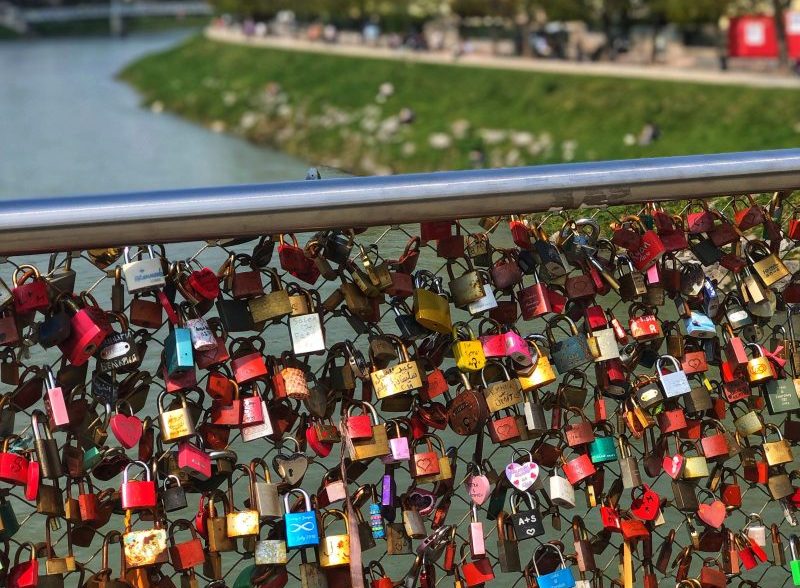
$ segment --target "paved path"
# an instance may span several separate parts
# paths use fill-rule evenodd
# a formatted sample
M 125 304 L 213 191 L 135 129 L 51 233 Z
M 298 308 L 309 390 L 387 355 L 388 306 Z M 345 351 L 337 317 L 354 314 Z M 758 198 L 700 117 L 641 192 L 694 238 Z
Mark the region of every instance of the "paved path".
M 800 89 L 800 76 L 789 77 L 756 73 L 683 69 L 656 65 L 650 66 L 604 63 L 581 63 L 532 59 L 528 58 L 483 56 L 472 55 L 454 59 L 451 54 L 440 52 L 415 52 L 357 45 L 339 45 L 280 37 L 247 37 L 237 30 L 210 27 L 206 32 L 207 37 L 216 41 L 285 50 L 347 56 L 385 59 L 486 68 L 581 75 L 690 82 L 703 84 Z

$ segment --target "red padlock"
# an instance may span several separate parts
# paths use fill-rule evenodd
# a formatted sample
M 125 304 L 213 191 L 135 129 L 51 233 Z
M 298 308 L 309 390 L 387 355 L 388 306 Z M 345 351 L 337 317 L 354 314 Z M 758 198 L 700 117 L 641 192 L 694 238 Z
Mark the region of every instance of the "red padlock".
M 260 378 L 264 378 L 269 374 L 266 365 L 263 354 L 264 345 L 264 341 L 258 338 L 254 337 L 249 339 L 243 338 L 238 338 L 233 340 L 230 345 L 231 367 L 236 382 L 240 385 L 247 383 Z
M 690 203 L 687 212 L 693 209 L 694 205 L 698 204 L 703 208 L 698 212 L 688 212 L 686 226 L 687 231 L 691 234 L 707 233 L 714 227 L 714 217 L 704 200 L 697 200 Z
M 170 525 L 169 530 L 170 546 L 169 550 L 171 562 L 174 568 L 180 571 L 187 570 L 205 562 L 205 555 L 202 543 L 196 531 L 188 520 L 182 519 L 177 519 Z M 180 529 L 188 529 L 193 537 L 189 540 L 181 543 L 176 543 L 175 538 L 176 531 Z
M 206 387 L 206 393 L 213 399 L 223 405 L 230 405 L 233 400 L 237 385 L 228 375 L 220 371 L 210 371 L 207 378 Z
M 420 223 L 420 239 L 423 245 L 424 244 L 430 241 L 437 241 L 449 237 L 451 234 L 452 221 L 432 221 Z
M 519 291 L 517 297 L 523 320 L 532 320 L 552 312 L 552 308 L 547 287 L 538 281 L 538 276 L 534 273 L 535 282 Z
M 146 463 L 139 461 L 132 461 L 125 468 L 123 472 L 123 479 L 120 491 L 122 508 L 134 510 L 152 509 L 156 507 L 157 502 L 155 482 L 151 478 L 151 471 L 149 467 Z M 135 465 L 140 466 L 145 473 L 145 480 L 129 480 L 129 469 Z
M 36 588 L 39 583 L 38 562 L 36 558 L 36 547 L 33 543 L 27 542 L 19 545 L 17 549 L 13 565 L 8 572 L 7 585 L 11 588 Z M 21 552 L 26 549 L 30 550 L 30 559 L 27 561 L 20 562 Z M 48 520 L 47 524 L 51 523 Z
M 356 404 L 352 404 L 348 407 L 346 423 L 348 434 L 351 439 L 371 439 L 373 435 L 371 415 L 367 413 L 367 408 L 361 403 Z M 353 414 L 353 409 L 360 409 L 363 414 Z
M 216 273 L 211 269 L 207 267 L 202 267 L 201 269 L 192 271 L 186 279 L 186 284 L 189 290 L 190 294 L 199 300 L 204 300 L 208 301 L 216 299 L 220 293 L 219 279 Z
M 509 223 L 509 227 L 511 231 L 513 243 L 522 249 L 528 250 L 532 247 L 531 234 L 526 222 L 515 215 L 511 215 Z
M 47 282 L 41 276 L 37 268 L 31 265 L 20 265 L 15 270 L 12 278 L 14 286 L 12 293 L 14 308 L 17 314 L 25 314 L 37 311 L 44 311 L 50 306 L 50 302 Z
M 28 479 L 28 468 L 29 462 L 23 455 L 9 451 L 11 441 L 20 437 L 16 435 L 12 435 L 4 439 L 2 449 L 0 453 L 0 481 L 15 485 L 26 486 Z
M 443 371 L 437 368 L 426 374 L 424 386 L 419 392 L 420 398 L 425 401 L 430 401 L 450 390 Z
M 305 254 L 303 248 L 299 247 L 298 242 L 294 234 L 287 234 L 293 240 L 291 245 L 285 243 L 283 234 L 280 234 L 278 252 L 280 263 L 282 268 L 293 276 L 311 285 L 315 284 L 320 276 L 320 272 L 313 260 L 308 258 Z
M 88 484 L 88 491 L 87 493 L 83 479 L 79 480 L 79 494 L 78 498 L 80 515 L 82 521 L 87 522 L 93 522 L 98 521 L 100 517 L 99 510 L 99 500 L 89 476 L 86 476 L 86 484 Z
M 631 513 L 638 518 L 644 521 L 652 521 L 657 518 L 660 510 L 660 498 L 658 494 L 649 487 L 646 483 L 641 486 L 631 489 L 631 495 L 632 499 L 631 506 Z M 636 492 L 642 492 L 637 497 Z
M 642 271 L 646 269 L 655 263 L 666 253 L 666 249 L 660 237 L 654 231 L 645 229 L 641 222 L 638 223 L 640 234 L 640 242 L 634 247 L 628 249 L 629 257 L 634 266 L 637 270 Z
M 729 451 L 728 443 L 725 434 L 724 426 L 719 421 L 704 419 L 701 425 L 701 436 L 708 426 L 716 428 L 716 432 L 712 435 L 701 437 L 701 445 L 704 456 L 708 459 L 719 457 L 724 455 L 728 455 Z
M 583 480 L 595 474 L 597 471 L 588 454 L 581 454 L 568 462 L 562 457 L 562 469 L 570 484 L 574 486 Z

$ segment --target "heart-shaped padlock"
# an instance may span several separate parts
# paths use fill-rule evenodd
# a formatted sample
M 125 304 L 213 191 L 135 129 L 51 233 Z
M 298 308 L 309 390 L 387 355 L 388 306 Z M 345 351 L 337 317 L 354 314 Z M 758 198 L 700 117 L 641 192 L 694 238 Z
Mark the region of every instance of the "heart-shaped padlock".
M 284 440 L 291 440 L 298 446 L 298 450 L 289 455 L 280 453 L 273 458 L 273 466 L 285 483 L 293 487 L 299 486 L 308 468 L 310 461 L 308 457 L 303 453 L 299 451 L 299 445 L 293 437 L 288 437 Z
M 506 476 L 511 484 L 520 491 L 524 491 L 531 487 L 537 480 L 539 473 L 539 467 L 534 461 L 528 461 L 522 464 L 514 462 L 507 465 L 505 469 Z
M 473 503 L 479 506 L 483 504 L 489 496 L 491 489 L 491 485 L 488 478 L 481 473 L 475 475 L 471 475 L 467 477 L 464 484 L 468 494 Z
M 684 464 L 684 456 L 681 454 L 677 454 L 673 456 L 666 455 L 663 459 L 662 466 L 664 470 L 672 479 L 677 480 L 680 476 L 682 472 Z
M 727 515 L 725 504 L 718 500 L 715 500 L 709 504 L 703 503 L 699 505 L 697 513 L 699 518 L 707 525 L 716 529 L 720 529 Z
M 114 436 L 117 440 L 125 449 L 129 449 L 137 445 L 143 434 L 143 426 L 141 420 L 134 415 L 129 416 L 121 413 L 116 413 L 109 418 L 109 426 Z

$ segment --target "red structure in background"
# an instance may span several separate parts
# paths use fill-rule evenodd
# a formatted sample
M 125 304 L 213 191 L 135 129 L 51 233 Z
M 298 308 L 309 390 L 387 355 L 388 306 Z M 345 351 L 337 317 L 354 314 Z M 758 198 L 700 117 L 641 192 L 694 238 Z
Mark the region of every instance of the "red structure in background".
M 752 15 L 731 18 L 728 36 L 728 53 L 730 57 L 757 58 L 778 58 L 777 38 L 774 20 L 769 16 L 756 16 Z M 790 57 L 800 60 L 800 12 L 789 12 L 786 16 L 786 26 L 787 40 Z

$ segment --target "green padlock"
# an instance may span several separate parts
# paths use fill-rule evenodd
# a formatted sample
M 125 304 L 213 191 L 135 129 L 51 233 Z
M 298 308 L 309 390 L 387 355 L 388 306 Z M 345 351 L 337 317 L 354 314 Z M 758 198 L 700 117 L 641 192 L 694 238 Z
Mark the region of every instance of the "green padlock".
M 90 446 L 84 453 L 83 462 L 84 470 L 89 471 L 101 461 L 104 455 L 105 449 L 95 446 Z
M 249 565 L 244 568 L 239 574 L 236 579 L 233 585 L 233 588 L 248 588 L 253 585 L 252 580 L 251 579 L 256 567 L 255 565 Z
M 595 439 L 589 445 L 589 452 L 592 463 L 603 463 L 617 460 L 616 440 L 612 426 L 608 423 L 601 423 L 593 428 L 597 431 L 598 429 L 608 434 L 605 436 L 595 436 Z
M 800 586 L 800 538 L 796 535 L 792 534 L 789 538 L 789 542 L 791 555 L 790 567 L 792 575 L 793 584 L 796 586 Z

